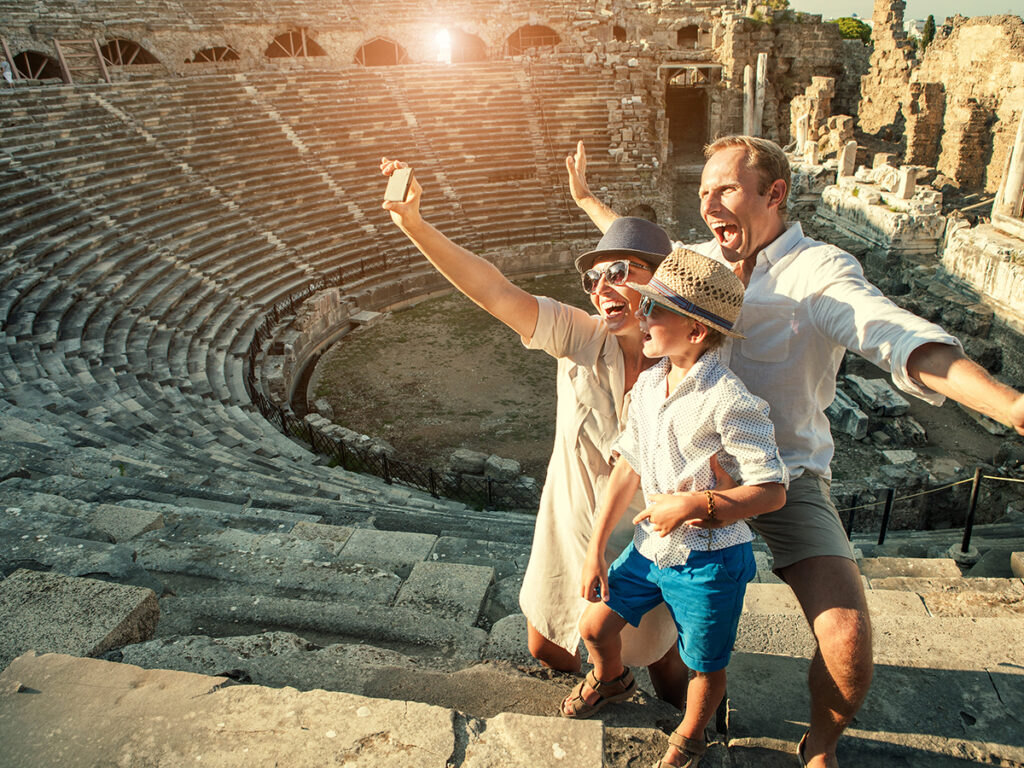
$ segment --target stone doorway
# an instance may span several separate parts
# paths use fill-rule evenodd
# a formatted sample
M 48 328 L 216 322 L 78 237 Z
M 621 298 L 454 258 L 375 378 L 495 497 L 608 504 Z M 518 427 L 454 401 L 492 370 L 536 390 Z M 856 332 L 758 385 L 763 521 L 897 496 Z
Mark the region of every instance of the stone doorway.
M 709 120 L 708 99 L 706 90 L 702 88 L 668 85 L 666 92 L 666 114 L 668 122 L 669 157 L 673 164 L 683 164 L 702 163 L 702 150 L 708 140 Z

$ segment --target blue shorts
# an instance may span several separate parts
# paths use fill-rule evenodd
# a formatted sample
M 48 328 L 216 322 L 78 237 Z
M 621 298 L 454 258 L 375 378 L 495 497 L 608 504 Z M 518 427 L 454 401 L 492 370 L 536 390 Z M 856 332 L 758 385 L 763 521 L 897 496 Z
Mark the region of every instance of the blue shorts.
M 691 551 L 685 565 L 661 568 L 639 553 L 631 543 L 608 569 L 609 595 L 607 606 L 633 626 L 638 626 L 643 615 L 664 600 L 679 630 L 679 648 L 682 659 L 690 669 L 702 672 L 713 672 L 727 667 L 735 639 L 746 586 L 757 572 L 751 544 L 747 543 L 713 551 Z

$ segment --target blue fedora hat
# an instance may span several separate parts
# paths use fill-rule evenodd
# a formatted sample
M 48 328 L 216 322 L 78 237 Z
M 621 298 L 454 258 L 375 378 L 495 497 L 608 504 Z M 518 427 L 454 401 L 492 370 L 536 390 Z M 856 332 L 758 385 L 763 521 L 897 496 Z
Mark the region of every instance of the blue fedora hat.
M 672 250 L 672 244 L 667 234 L 657 225 L 645 219 L 636 217 L 621 217 L 614 220 L 599 242 L 595 249 L 582 254 L 576 258 L 575 265 L 580 273 L 589 269 L 596 260 L 617 256 L 633 256 L 650 265 L 653 271 Z

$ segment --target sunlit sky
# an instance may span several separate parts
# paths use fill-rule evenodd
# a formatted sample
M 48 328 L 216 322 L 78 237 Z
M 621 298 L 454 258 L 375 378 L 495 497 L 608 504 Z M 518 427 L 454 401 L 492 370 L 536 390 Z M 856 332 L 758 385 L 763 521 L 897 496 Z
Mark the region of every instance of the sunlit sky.
M 905 20 L 924 19 L 930 14 L 934 15 L 937 24 L 941 24 L 946 17 L 959 13 L 965 16 L 1009 14 L 1022 14 L 1021 0 L 975 0 L 967 5 L 960 0 L 906 0 Z M 825 19 L 856 14 L 863 19 L 870 19 L 874 5 L 873 0 L 790 0 L 790 7 L 799 11 L 822 14 Z

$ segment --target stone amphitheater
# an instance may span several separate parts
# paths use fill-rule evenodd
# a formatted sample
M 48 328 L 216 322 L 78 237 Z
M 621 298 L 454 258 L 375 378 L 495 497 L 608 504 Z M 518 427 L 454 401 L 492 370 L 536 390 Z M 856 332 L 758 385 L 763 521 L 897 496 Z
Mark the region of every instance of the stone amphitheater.
M 0 1 L 0 39 L 9 78 L 0 98 L 0 766 L 610 766 L 650 765 L 660 757 L 679 713 L 647 692 L 589 722 L 560 719 L 556 707 L 573 679 L 543 669 L 529 658 L 517 598 L 534 526 L 531 514 L 475 508 L 332 465 L 264 416 L 254 399 L 287 412 L 311 360 L 345 333 L 446 287 L 383 215 L 377 161 L 385 153 L 411 159 L 434 201 L 429 216 L 452 238 L 522 276 L 566 268 L 595 233 L 565 194 L 563 156 L 582 138 L 591 150 L 591 182 L 620 210 L 646 205 L 673 228 L 681 227 L 679 184 L 694 178 L 694 147 L 716 134 L 742 130 L 757 100 L 761 118 L 747 127 L 774 138 L 831 141 L 830 111 L 856 111 L 860 80 L 890 71 L 852 48 L 821 18 L 728 2 L 437 2 L 124 0 Z M 839 748 L 844 766 L 1024 766 L 1024 530 L 1018 501 L 974 529 L 975 566 L 939 557 L 960 535 L 946 530 L 855 537 L 875 628 L 876 678 L 867 702 Z M 814 643 L 798 607 L 762 552 L 742 617 L 726 706 L 715 720 L 707 766 L 792 766 L 808 708 L 805 678 Z M 1020 189 L 1010 188 L 1013 120 L 1024 112 L 1024 88 L 986 106 L 998 117 L 988 169 L 972 190 L 1015 202 L 972 241 L 962 220 L 954 229 L 959 279 L 977 292 L 1013 372 L 1020 357 L 1020 279 L 972 283 L 971 249 L 1020 272 Z M 841 230 L 887 264 L 900 259 L 900 242 L 871 239 L 887 227 L 863 216 Z M 791 121 L 791 103 L 821 105 L 822 78 L 832 78 L 831 107 L 802 127 Z M 947 52 L 981 22 L 955 22 L 936 45 Z M 452 63 L 437 63 L 435 31 L 452 28 Z M 822 173 L 815 150 L 801 176 L 811 198 Z M 959 147 L 935 146 L 929 166 L 939 164 Z M 880 1 L 876 14 L 902 13 L 902 3 Z M 904 50 L 892 32 L 885 50 Z

